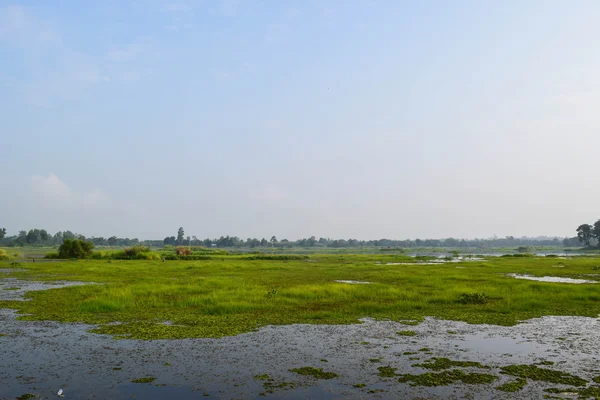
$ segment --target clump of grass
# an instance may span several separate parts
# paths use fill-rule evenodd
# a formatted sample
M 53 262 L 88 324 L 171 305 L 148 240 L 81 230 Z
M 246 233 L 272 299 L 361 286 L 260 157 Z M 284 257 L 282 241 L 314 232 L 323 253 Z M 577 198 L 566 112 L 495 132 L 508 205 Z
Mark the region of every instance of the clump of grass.
M 382 360 L 382 358 L 372 358 L 368 360 L 372 363 L 380 363 Z
M 404 325 L 415 326 L 420 324 L 421 322 L 422 321 L 412 320 L 402 320 L 397 322 Z
M 489 297 L 483 293 L 463 293 L 458 296 L 458 302 L 462 304 L 485 304 L 489 301 Z
M 407 352 L 402 353 L 402 355 L 414 355 L 419 353 L 416 352 L 411 352 L 407 351 Z
M 370 344 L 371 343 L 367 341 L 363 341 L 359 344 L 366 345 Z
M 502 367 L 500 371 L 504 374 L 529 379 L 536 381 L 541 381 L 558 384 L 562 384 L 574 386 L 584 386 L 588 381 L 581 378 L 565 372 L 557 371 L 544 368 L 540 368 L 535 365 L 512 365 L 510 366 Z
M 326 359 L 320 359 L 321 362 L 323 362 L 327 363 L 329 361 Z
M 421 364 L 414 364 L 413 367 L 419 367 L 436 371 L 442 370 L 449 369 L 453 367 L 469 367 L 484 368 L 489 369 L 489 367 L 485 366 L 478 362 L 468 361 L 455 361 L 448 358 L 433 358 Z
M 117 371 L 119 371 L 123 369 L 120 367 L 113 367 L 112 370 Z
M 517 378 L 517 380 L 509 382 L 507 382 L 502 385 L 496 387 L 495 389 L 506 392 L 516 392 L 521 390 L 526 386 L 527 382 L 527 380 L 523 378 Z
M 542 365 L 551 366 L 555 364 L 554 362 L 546 360 L 542 361 L 536 364 L 538 365 Z
M 332 379 L 338 377 L 338 375 L 332 372 L 326 372 L 321 368 L 317 368 L 308 366 L 306 367 L 298 368 L 289 370 L 290 372 L 294 372 L 300 375 L 311 376 L 317 379 Z
M 354 384 L 353 387 L 356 388 L 363 388 L 367 386 L 367 385 L 363 383 L 358 383 L 360 384 Z
M 149 376 L 147 377 L 139 378 L 131 380 L 132 383 L 151 383 L 155 381 L 157 379 L 154 377 Z
M 431 349 L 426 347 L 419 349 L 419 352 L 431 352 Z M 416 352 L 415 354 L 417 354 Z
M 590 387 L 579 389 L 574 389 L 570 388 L 568 389 L 550 388 L 544 389 L 545 393 L 560 394 L 567 394 L 572 395 L 573 393 L 578 395 L 578 399 L 600 399 L 600 386 L 588 386 Z M 544 397 L 546 398 L 546 394 Z
M 383 366 L 377 368 L 379 372 L 378 375 L 381 377 L 393 377 L 397 375 L 395 371 L 397 371 L 398 368 L 394 368 L 390 366 Z
M 402 330 L 404 331 L 399 331 L 395 333 L 398 335 L 403 336 L 407 336 L 411 337 L 412 336 L 416 336 L 417 334 L 417 332 L 410 330 Z
M 39 396 L 37 396 L 31 393 L 26 393 L 20 396 L 16 397 L 16 400 L 28 400 L 32 399 L 39 398 Z
M 452 335 L 456 335 L 458 333 L 455 331 L 447 331 L 447 333 Z
M 410 382 L 411 386 L 446 386 L 459 381 L 468 384 L 488 384 L 493 382 L 498 379 L 496 376 L 490 374 L 472 373 L 466 373 L 460 370 L 454 370 L 437 373 L 430 372 L 418 375 L 408 374 L 400 375 L 399 382 L 404 383 Z

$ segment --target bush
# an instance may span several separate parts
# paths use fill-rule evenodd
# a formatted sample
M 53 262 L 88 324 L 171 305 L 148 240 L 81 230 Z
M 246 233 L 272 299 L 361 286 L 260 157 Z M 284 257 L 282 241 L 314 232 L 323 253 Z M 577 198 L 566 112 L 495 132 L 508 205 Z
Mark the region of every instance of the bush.
M 59 259 L 59 253 L 57 252 L 49 252 L 43 257 L 46 259 Z
M 141 253 L 147 253 L 151 252 L 151 251 L 150 247 L 141 245 L 136 245 L 134 246 L 125 248 L 123 251 L 126 257 L 136 258 L 137 255 Z
M 6 252 L 6 250 L 2 249 L 0 249 L 0 260 L 8 260 L 9 258 Z
M 484 304 L 488 302 L 489 298 L 483 293 L 464 293 L 459 295 L 458 300 L 460 303 L 465 304 Z
M 192 254 L 192 252 L 190 248 L 181 246 L 178 246 L 176 249 L 176 254 L 179 256 L 188 256 Z
M 63 243 L 59 248 L 58 254 L 58 258 L 65 259 L 82 259 L 89 258 L 92 254 L 92 250 L 94 247 L 94 243 L 86 241 L 77 239 L 65 239 Z

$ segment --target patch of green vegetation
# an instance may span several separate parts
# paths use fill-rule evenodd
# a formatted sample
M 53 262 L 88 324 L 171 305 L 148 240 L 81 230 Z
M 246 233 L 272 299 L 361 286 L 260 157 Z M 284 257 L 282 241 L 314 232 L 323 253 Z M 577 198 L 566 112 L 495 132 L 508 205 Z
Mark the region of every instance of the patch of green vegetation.
M 386 390 L 382 389 L 371 389 L 367 391 L 369 392 L 368 393 L 372 394 L 386 392 Z
M 9 335 L 2 333 L 1 334 L 0 332 L 0 337 L 5 337 Z
M 433 358 L 421 364 L 414 364 L 413 367 L 419 367 L 436 371 L 442 370 L 449 369 L 453 367 L 469 367 L 484 368 L 489 369 L 489 367 L 485 366 L 478 362 L 468 361 L 455 361 L 448 358 Z
M 431 352 L 431 349 L 426 347 L 424 348 L 419 349 L 419 352 Z
M 402 320 L 397 322 L 401 323 L 399 324 L 414 326 L 418 325 L 423 321 L 413 320 Z
M 370 344 L 371 343 L 367 341 L 363 341 L 359 344 L 366 345 Z
M 558 336 L 557 340 L 563 341 L 567 339 L 564 337 L 559 337 Z
M 452 335 L 456 335 L 458 333 L 455 331 L 447 331 L 447 333 Z
M 557 371 L 539 367 L 535 365 L 512 365 L 512 366 L 501 367 L 501 372 L 504 374 L 537 381 L 541 381 L 558 384 L 562 384 L 574 386 L 584 386 L 588 381 L 565 372 Z
M 368 360 L 372 363 L 379 363 L 381 362 L 383 358 L 372 358 Z
M 20 396 L 16 397 L 16 400 L 28 400 L 36 398 L 38 398 L 40 397 L 33 394 L 29 393 L 26 393 Z
M 1 290 L 9 291 L 13 291 L 20 290 L 20 288 L 18 287 L 7 287 L 9 288 L 5 288 Z
M 45 281 L 63 280 L 102 283 L 26 293 L 27 301 L 0 301 L 0 308 L 16 309 L 22 320 L 46 320 L 97 325 L 91 332 L 109 334 L 119 338 L 144 339 L 173 339 L 228 336 L 253 331 L 266 325 L 311 324 L 354 324 L 366 316 L 380 320 L 419 321 L 428 316 L 479 324 L 514 325 L 519 321 L 549 315 L 566 315 L 596 317 L 600 312 L 600 285 L 569 285 L 513 279 L 505 275 L 509 273 L 526 273 L 533 276 L 566 275 L 564 271 L 553 267 L 555 259 L 547 258 L 489 258 L 484 268 L 457 269 L 434 265 L 428 267 L 405 265 L 401 268 L 391 268 L 384 263 L 415 260 L 409 257 L 390 254 L 344 254 L 344 260 L 353 264 L 341 263 L 337 254 L 310 256 L 319 266 L 304 260 L 249 260 L 247 255 L 219 255 L 218 259 L 174 261 L 144 260 L 85 260 L 45 263 L 24 263 L 10 273 L 10 277 L 26 280 Z M 596 255 L 569 259 L 569 276 L 588 273 L 592 267 L 600 265 Z M 484 293 L 495 301 L 467 306 L 456 301 L 461 293 Z M 371 282 L 376 274 L 378 282 L 371 285 L 339 285 L 334 282 L 337 278 Z M 277 287 L 277 295 L 265 300 L 265 294 Z
M 596 383 L 600 383 L 600 376 L 595 376 L 597 377 L 592 378 L 592 381 Z
M 119 371 L 123 369 L 120 367 L 113 367 L 112 370 L 117 371 Z
M 419 353 L 416 352 L 411 352 L 407 351 L 407 352 L 402 353 L 402 355 L 414 355 Z
M 338 377 L 338 375 L 332 372 L 324 372 L 322 368 L 317 368 L 308 366 L 306 367 L 298 368 L 294 369 L 290 369 L 290 372 L 294 372 L 300 375 L 311 376 L 317 379 L 332 379 Z
M 390 366 L 383 366 L 377 368 L 379 372 L 378 375 L 381 377 L 393 377 L 397 375 L 395 371 L 397 371 L 397 368 L 394 368 Z
M 131 380 L 132 383 L 151 383 L 155 381 L 157 379 L 154 377 L 150 377 L 151 376 L 147 377 L 139 378 Z
M 539 365 L 551 366 L 555 364 L 554 362 L 546 360 L 542 361 L 536 364 Z
M 489 297 L 484 293 L 463 293 L 458 296 L 458 302 L 462 304 L 485 304 L 489 301 Z
M 363 383 L 358 383 L 360 384 L 354 384 L 353 387 L 356 388 L 363 388 L 367 386 L 367 385 Z
M 404 336 L 416 336 L 417 334 L 417 332 L 410 330 L 402 330 L 404 331 L 400 331 L 396 332 L 397 335 Z
M 420 360 L 420 357 L 409 357 L 410 362 L 411 361 Z
M 472 373 L 466 373 L 460 370 L 452 370 L 436 373 L 430 372 L 418 375 L 408 374 L 400 375 L 399 382 L 402 383 L 411 382 L 411 386 L 446 386 L 456 382 L 461 382 L 467 384 L 488 384 L 493 382 L 498 379 L 496 376 L 490 374 Z
M 507 382 L 502 385 L 496 387 L 496 389 L 501 391 L 508 392 L 516 392 L 521 390 L 526 386 L 527 382 L 527 380 L 522 378 L 517 378 L 517 380 L 509 382 Z
M 543 390 L 548 393 L 560 394 L 572 396 L 574 394 L 578 395 L 578 399 L 600 399 L 600 386 L 590 386 L 586 388 L 573 389 L 571 388 L 568 389 L 550 388 Z
M 326 359 L 320 359 L 321 362 L 323 362 L 327 363 L 329 361 Z
M 262 374 L 260 375 L 256 375 L 255 374 L 254 379 L 263 381 L 270 380 L 271 380 L 270 376 L 267 374 Z

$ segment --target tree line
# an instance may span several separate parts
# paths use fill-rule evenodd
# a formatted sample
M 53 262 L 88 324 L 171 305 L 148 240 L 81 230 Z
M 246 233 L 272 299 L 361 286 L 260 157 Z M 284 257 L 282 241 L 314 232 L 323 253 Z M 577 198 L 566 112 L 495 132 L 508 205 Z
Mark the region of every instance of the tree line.
M 59 246 L 66 240 L 78 239 L 88 241 L 97 246 L 103 246 L 122 247 L 140 245 L 155 247 L 162 247 L 166 245 L 179 246 L 198 246 L 228 248 L 249 248 L 272 247 L 279 248 L 302 247 L 316 248 L 320 247 L 341 248 L 372 247 L 407 248 L 430 247 L 482 248 L 532 246 L 555 246 L 576 247 L 583 243 L 587 246 L 599 243 L 597 239 L 600 232 L 600 225 L 597 221 L 593 226 L 584 224 L 579 227 L 577 237 L 560 239 L 555 237 L 540 237 L 534 238 L 509 236 L 502 238 L 497 237 L 485 239 L 458 239 L 454 238 L 438 239 L 410 239 L 402 240 L 384 239 L 370 240 L 318 238 L 313 236 L 296 240 L 280 239 L 272 235 L 270 239 L 264 238 L 250 238 L 243 239 L 236 236 L 222 236 L 218 238 L 210 238 L 200 239 L 196 236 L 186 236 L 183 227 L 178 228 L 177 235 L 166 237 L 162 240 L 140 240 L 136 238 L 123 238 L 115 236 L 107 237 L 90 237 L 70 231 L 61 231 L 51 234 L 45 229 L 20 230 L 16 235 L 8 236 L 5 228 L 0 228 L 0 246 L 11 247 L 36 246 Z

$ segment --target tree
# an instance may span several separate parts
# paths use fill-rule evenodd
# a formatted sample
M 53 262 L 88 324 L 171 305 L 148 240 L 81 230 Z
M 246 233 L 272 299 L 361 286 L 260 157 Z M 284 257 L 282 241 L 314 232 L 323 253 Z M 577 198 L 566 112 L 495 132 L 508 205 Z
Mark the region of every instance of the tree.
M 276 237 L 276 236 L 273 235 L 270 240 L 270 242 L 274 247 L 278 242 L 278 241 Z
M 91 256 L 94 245 L 93 243 L 77 239 L 65 239 L 63 243 L 59 248 L 59 258 L 64 259 L 68 259 L 75 258 L 79 259 L 84 258 L 88 258 Z
M 39 232 L 40 234 L 40 238 L 42 242 L 46 242 L 49 238 L 50 236 L 48 233 L 45 229 L 41 229 Z
M 594 236 L 594 229 L 591 225 L 587 224 L 583 224 L 578 227 L 576 231 L 577 231 L 577 236 L 580 242 L 584 243 L 586 247 L 590 247 L 590 241 Z
M 108 245 L 111 246 L 111 247 L 116 245 L 118 240 L 116 236 L 112 236 L 108 238 Z
M 26 240 L 27 244 L 34 244 L 38 241 L 40 237 L 40 233 L 38 229 L 33 229 L 29 231 L 26 236 Z
M 4 239 L 4 238 L 6 235 L 6 228 L 0 228 L 0 240 Z
M 595 222 L 593 228 L 593 233 L 594 237 L 598 242 L 597 246 L 600 247 L 600 220 L 599 220 Z
M 177 237 L 177 245 L 181 245 L 183 244 L 184 236 L 184 230 L 181 226 L 178 230 Z

